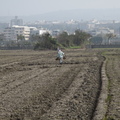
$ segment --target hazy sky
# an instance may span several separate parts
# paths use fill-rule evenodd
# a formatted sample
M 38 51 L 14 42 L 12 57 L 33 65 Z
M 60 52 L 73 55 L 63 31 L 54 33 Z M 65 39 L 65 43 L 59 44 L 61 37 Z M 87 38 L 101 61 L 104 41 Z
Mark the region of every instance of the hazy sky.
M 102 9 L 107 8 L 111 8 L 115 9 L 116 8 L 120 8 L 120 0 L 0 0 L 0 16 L 14 16 L 29 15 L 33 15 L 45 13 L 55 11 L 64 10 L 81 9 L 86 9 L 91 8 L 95 9 L 98 8 Z

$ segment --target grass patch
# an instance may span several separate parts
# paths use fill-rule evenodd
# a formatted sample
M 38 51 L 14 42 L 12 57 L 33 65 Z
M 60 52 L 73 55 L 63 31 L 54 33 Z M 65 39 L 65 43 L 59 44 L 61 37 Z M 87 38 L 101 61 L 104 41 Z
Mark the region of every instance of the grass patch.
M 101 120 L 116 120 L 112 117 L 106 117 Z
M 83 47 L 80 46 L 72 46 L 68 48 L 72 49 L 78 49 Z
M 106 97 L 106 102 L 110 102 L 112 98 L 111 94 L 110 96 L 109 94 L 107 98 Z

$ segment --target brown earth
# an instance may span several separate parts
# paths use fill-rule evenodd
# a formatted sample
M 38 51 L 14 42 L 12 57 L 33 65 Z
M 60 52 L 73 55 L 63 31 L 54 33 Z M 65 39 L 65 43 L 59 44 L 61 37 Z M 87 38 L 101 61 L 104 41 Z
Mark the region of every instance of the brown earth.
M 100 92 L 101 86 L 101 67 L 104 59 L 98 50 L 81 50 L 78 49 L 74 50 L 64 50 L 67 57 L 61 66 L 58 61 L 55 60 L 56 56 L 56 51 L 36 51 L 28 50 L 30 51 L 25 50 L 7 51 L 4 50 L 0 51 L 0 110 L 0 120 L 92 120 L 94 116 L 94 112 L 96 108 Z M 113 105 L 111 101 L 108 103 L 109 108 L 106 114 L 106 116 L 110 114 L 110 104 Z M 117 75 L 116 82 L 119 77 L 118 73 L 116 70 L 115 75 Z M 108 61 L 106 69 L 110 69 L 109 67 L 109 63 Z M 111 74 L 108 70 L 107 74 Z M 114 65 L 117 65 L 117 60 Z M 116 84 L 119 88 L 118 82 Z M 109 92 L 113 93 L 110 89 Z M 117 70 L 120 68 L 117 66 Z M 119 99 L 118 101 L 117 101 L 119 106 Z M 118 113 L 117 114 L 119 117 Z
M 106 66 L 106 71 L 108 78 L 109 82 L 108 87 L 109 92 L 107 100 L 108 106 L 107 112 L 106 114 L 106 118 L 110 119 L 111 120 L 120 120 L 120 50 L 113 50 L 110 52 L 106 52 L 107 63 Z

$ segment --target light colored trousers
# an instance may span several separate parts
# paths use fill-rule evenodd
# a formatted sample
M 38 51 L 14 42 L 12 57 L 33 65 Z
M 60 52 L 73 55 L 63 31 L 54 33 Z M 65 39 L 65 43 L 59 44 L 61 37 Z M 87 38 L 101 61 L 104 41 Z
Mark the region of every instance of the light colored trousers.
M 60 62 L 59 60 L 60 64 L 63 62 L 63 57 L 60 57 Z

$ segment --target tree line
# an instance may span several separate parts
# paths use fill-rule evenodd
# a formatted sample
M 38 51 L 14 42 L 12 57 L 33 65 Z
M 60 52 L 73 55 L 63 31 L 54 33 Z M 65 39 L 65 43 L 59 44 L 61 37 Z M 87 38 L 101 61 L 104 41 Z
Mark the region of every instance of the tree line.
M 55 38 L 54 38 L 48 33 L 46 33 L 41 36 L 37 35 L 39 36 L 35 35 L 31 36 L 32 38 L 30 39 L 36 41 L 36 42 L 34 46 L 35 51 L 37 49 L 57 49 L 58 47 L 67 48 L 77 46 L 84 46 L 88 41 L 91 36 L 90 34 L 80 30 L 76 30 L 74 34 L 70 34 L 70 35 L 66 32 L 65 31 L 60 34 Z
M 54 49 L 54 50 L 58 48 L 58 47 L 62 48 L 79 47 L 83 47 L 87 44 L 98 44 L 96 45 L 105 44 L 110 44 L 111 39 L 116 37 L 117 36 L 111 33 L 103 35 L 100 34 L 95 36 L 92 36 L 88 33 L 81 30 L 75 30 L 74 34 L 70 34 L 65 31 L 64 31 L 57 36 L 58 37 L 53 37 L 48 33 L 46 33 L 42 35 L 37 35 L 39 34 L 34 35 L 34 34 L 30 36 L 29 40 L 25 40 L 25 37 L 22 35 L 17 35 L 17 41 L 13 40 L 9 41 L 5 41 L 3 40 L 3 36 L 0 37 L 0 48 L 3 44 L 6 48 L 13 48 L 20 49 L 24 48 L 26 49 L 28 48 L 36 50 L 45 49 Z M 103 42 L 104 39 L 104 42 L 107 42 L 105 43 L 103 43 Z

